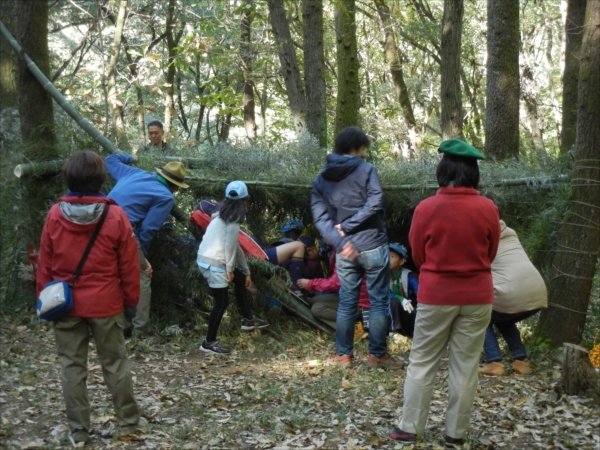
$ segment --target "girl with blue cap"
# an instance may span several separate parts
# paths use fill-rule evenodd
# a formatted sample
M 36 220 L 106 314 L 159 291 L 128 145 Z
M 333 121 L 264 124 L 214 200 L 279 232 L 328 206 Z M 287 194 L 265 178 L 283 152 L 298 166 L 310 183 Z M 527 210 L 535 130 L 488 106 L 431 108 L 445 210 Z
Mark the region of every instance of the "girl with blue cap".
M 201 272 L 207 281 L 214 299 L 214 304 L 209 317 L 207 336 L 200 348 L 202 352 L 221 354 L 229 354 L 231 349 L 221 346 L 217 340 L 217 331 L 228 304 L 228 285 L 233 282 L 235 295 L 238 307 L 243 317 L 241 329 L 247 331 L 267 327 L 270 323 L 252 315 L 249 305 L 247 290 L 252 284 L 249 268 L 244 254 L 238 242 L 238 236 L 240 229 L 240 224 L 244 222 L 246 214 L 246 206 L 249 195 L 246 185 L 240 181 L 234 181 L 229 183 L 225 191 L 225 198 L 217 211 L 212 214 L 212 220 L 208 226 L 204 235 L 198 251 L 197 262 Z

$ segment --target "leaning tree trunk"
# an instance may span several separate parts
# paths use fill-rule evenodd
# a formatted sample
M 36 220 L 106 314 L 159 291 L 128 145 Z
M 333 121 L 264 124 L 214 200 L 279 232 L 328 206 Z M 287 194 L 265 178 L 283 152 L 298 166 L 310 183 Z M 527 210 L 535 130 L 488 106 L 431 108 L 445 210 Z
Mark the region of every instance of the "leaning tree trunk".
M 323 0 L 302 0 L 302 7 L 303 27 L 304 65 L 307 107 L 306 122 L 307 130 L 317 138 L 321 147 L 327 147 L 327 104 L 325 70 L 324 41 Z
M 336 107 L 336 113 L 334 130 L 336 135 L 345 127 L 358 125 L 359 116 L 358 112 L 359 106 L 359 80 L 358 75 L 359 67 L 356 32 L 356 9 L 355 0 L 337 0 L 335 4 L 335 23 L 337 43 L 338 89 Z
M 421 154 L 421 139 L 419 131 L 417 127 L 412 105 L 408 94 L 408 90 L 404 78 L 402 64 L 400 57 L 400 53 L 396 43 L 394 32 L 390 18 L 390 10 L 384 0 L 375 0 L 374 2 L 385 31 L 385 40 L 383 44 L 384 49 L 388 62 L 397 97 L 402 110 L 404 119 L 409 131 L 409 138 L 414 154 Z
M 441 119 L 442 133 L 442 139 L 462 138 L 462 123 L 463 115 L 460 79 L 461 67 L 460 57 L 461 50 L 462 25 L 464 13 L 463 0 L 444 0 L 441 45 L 441 103 L 442 115 Z
M 121 47 L 123 32 L 127 14 L 128 0 L 120 0 L 119 9 L 115 26 L 115 32 L 113 42 L 111 49 L 111 56 L 107 72 L 108 96 L 108 103 L 110 107 L 112 119 L 113 132 L 117 140 L 117 146 L 123 150 L 130 150 L 131 147 L 127 138 L 127 134 L 123 119 L 123 103 L 118 97 L 116 78 L 117 66 Z
M 488 0 L 487 7 L 488 18 L 487 23 L 487 78 L 486 101 L 485 150 L 487 155 L 497 160 L 504 160 L 508 158 L 518 158 L 519 154 L 519 9 L 519 0 Z
M 575 143 L 576 137 L 577 109 L 577 94 L 579 74 L 579 59 L 582 40 L 586 6 L 587 0 L 568 0 L 567 5 L 567 12 L 565 28 L 565 61 L 562 84 L 563 88 L 562 105 L 561 152 L 564 153 L 572 149 Z
M 557 251 L 553 259 L 549 285 L 549 307 L 541 313 L 537 331 L 541 336 L 549 338 L 553 346 L 561 346 L 564 342 L 579 343 L 583 333 L 600 243 L 600 125 L 600 53 L 600 8 L 597 1 L 588 1 L 580 63 L 578 94 L 578 106 L 576 140 L 568 217 L 559 232 Z
M 283 77 L 296 131 L 299 132 L 306 128 L 306 114 L 307 108 L 305 91 L 301 77 L 299 68 L 291 36 L 289 22 L 286 16 L 283 0 L 268 0 L 268 4 L 273 32 L 278 50 L 279 57 L 281 65 L 281 73 Z
M 246 135 L 247 139 L 254 139 L 256 136 L 255 105 L 254 96 L 253 82 L 251 78 L 252 66 L 251 35 L 251 25 L 254 15 L 254 5 L 249 1 L 242 11 L 240 27 L 240 38 L 241 36 L 240 48 L 242 67 L 243 112 Z

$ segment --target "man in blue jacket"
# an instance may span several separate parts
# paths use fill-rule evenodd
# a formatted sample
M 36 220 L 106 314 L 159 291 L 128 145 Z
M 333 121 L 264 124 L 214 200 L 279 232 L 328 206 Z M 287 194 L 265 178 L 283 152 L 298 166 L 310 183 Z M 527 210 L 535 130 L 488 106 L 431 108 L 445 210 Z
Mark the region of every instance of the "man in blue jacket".
M 370 142 L 366 134 L 358 128 L 348 127 L 340 131 L 335 141 L 334 154 L 327 155 L 327 164 L 313 183 L 311 205 L 315 225 L 328 244 L 334 247 L 337 254 L 336 265 L 341 287 L 336 324 L 336 340 L 337 354 L 332 361 L 351 367 L 353 358 L 353 341 L 361 280 L 366 275 L 370 304 L 369 354 L 368 366 L 397 369 L 403 368 L 403 362 L 395 359 L 388 354 L 386 340 L 389 322 L 389 290 L 390 280 L 389 257 L 386 230 L 382 215 L 382 188 L 375 168 L 362 159 Z
M 149 173 L 139 168 L 130 166 L 134 159 L 133 155 L 123 154 L 112 154 L 105 159 L 106 167 L 117 183 L 107 196 L 112 199 L 124 210 L 132 225 L 137 240 L 140 265 L 140 274 L 141 282 L 140 297 L 135 318 L 133 320 L 133 335 L 140 338 L 152 331 L 149 322 L 151 293 L 151 280 L 152 268 L 147 258 L 151 241 L 155 232 L 159 230 L 174 206 L 174 193 L 180 189 L 190 187 L 183 182 L 186 170 L 184 165 L 179 162 L 170 162 L 162 168 L 157 168 L 155 173 Z

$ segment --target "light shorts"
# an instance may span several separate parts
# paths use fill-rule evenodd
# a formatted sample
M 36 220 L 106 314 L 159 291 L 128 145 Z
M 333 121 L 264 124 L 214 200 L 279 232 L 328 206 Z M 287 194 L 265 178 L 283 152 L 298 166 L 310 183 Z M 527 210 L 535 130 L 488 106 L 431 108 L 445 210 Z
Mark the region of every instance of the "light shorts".
M 215 271 L 211 266 L 203 267 L 199 265 L 200 271 L 207 281 L 210 288 L 217 288 L 215 289 L 224 288 L 228 288 L 229 284 L 227 277 L 227 273 L 224 271 Z

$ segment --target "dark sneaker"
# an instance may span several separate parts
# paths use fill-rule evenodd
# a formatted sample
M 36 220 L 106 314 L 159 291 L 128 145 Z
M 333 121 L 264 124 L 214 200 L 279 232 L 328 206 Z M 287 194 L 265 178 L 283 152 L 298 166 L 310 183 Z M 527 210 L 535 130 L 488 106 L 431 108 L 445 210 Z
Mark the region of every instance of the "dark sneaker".
M 81 443 L 85 443 L 83 444 L 90 442 L 91 438 L 88 432 L 81 428 L 80 429 L 76 429 L 71 435 L 72 438 L 75 443 L 76 444 Z
M 458 448 L 464 445 L 465 443 L 465 439 L 457 438 L 452 438 L 446 435 L 444 438 L 445 442 L 445 447 L 448 448 Z
M 397 370 L 404 368 L 404 361 L 396 359 L 387 353 L 379 358 L 372 354 L 369 354 L 367 362 L 368 366 L 372 368 L 379 368 Z
M 243 318 L 242 321 L 241 329 L 246 331 L 250 331 L 256 329 L 261 329 L 269 326 L 268 322 L 259 318 L 255 316 L 254 315 L 251 319 Z
M 203 342 L 199 349 L 204 352 L 208 353 L 219 354 L 228 354 L 232 351 L 231 350 L 220 345 L 221 344 L 217 341 L 210 342 L 204 341 Z
M 121 434 L 137 434 L 149 430 L 149 424 L 146 418 L 140 416 L 137 425 L 122 425 L 119 429 Z
M 351 368 L 353 363 L 353 356 L 351 355 L 335 355 L 331 357 L 330 357 L 328 362 L 332 365 L 337 365 L 349 368 Z
M 409 433 L 402 430 L 396 427 L 393 428 L 388 431 L 388 436 L 393 440 L 404 443 L 409 444 L 415 443 L 417 440 L 417 435 L 413 433 Z

